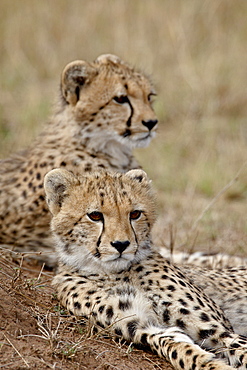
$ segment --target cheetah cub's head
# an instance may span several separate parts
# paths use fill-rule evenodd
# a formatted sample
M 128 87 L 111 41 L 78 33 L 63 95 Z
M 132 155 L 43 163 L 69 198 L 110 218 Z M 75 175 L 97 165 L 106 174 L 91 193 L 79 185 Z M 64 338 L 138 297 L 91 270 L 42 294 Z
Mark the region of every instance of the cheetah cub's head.
M 80 60 L 74 61 L 68 64 L 64 69 L 61 78 L 61 95 L 64 109 L 70 114 L 70 121 L 77 122 L 78 132 L 74 135 L 89 139 L 93 137 L 93 143 L 97 142 L 95 148 L 99 149 L 99 146 L 104 144 L 107 138 L 108 144 L 119 143 L 131 148 L 147 146 L 153 137 L 157 127 L 157 118 L 152 107 L 152 98 L 156 93 L 150 81 L 144 74 L 137 71 L 115 55 L 105 54 L 98 57 L 94 62 L 90 63 Z M 101 139 L 104 134 L 104 140 Z
M 153 196 L 149 181 L 145 172 L 141 170 L 132 170 L 124 174 L 103 172 L 90 174 L 86 176 L 78 177 L 63 169 L 56 169 L 49 172 L 45 177 L 44 184 L 48 206 L 53 216 L 51 223 L 51 228 L 55 236 L 58 254 L 60 261 L 80 271 L 112 273 L 127 269 L 130 265 L 140 261 L 150 253 L 151 245 L 150 230 L 155 220 Z

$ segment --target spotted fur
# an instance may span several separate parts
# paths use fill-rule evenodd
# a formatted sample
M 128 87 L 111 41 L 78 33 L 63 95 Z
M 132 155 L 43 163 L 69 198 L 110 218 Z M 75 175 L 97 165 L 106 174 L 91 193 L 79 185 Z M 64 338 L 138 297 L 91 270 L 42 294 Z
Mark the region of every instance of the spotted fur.
M 132 170 L 124 174 L 115 174 L 104 172 L 78 177 L 64 170 L 57 169 L 48 173 L 45 178 L 45 188 L 48 205 L 53 216 L 51 226 L 55 236 L 59 262 L 59 270 L 53 281 L 60 301 L 72 314 L 86 316 L 93 321 L 95 328 L 105 328 L 117 336 L 132 342 L 150 346 L 152 350 L 169 361 L 177 370 L 204 369 L 210 370 L 247 369 L 247 338 L 233 330 L 233 326 L 241 329 L 242 333 L 247 334 L 247 316 L 242 314 L 246 306 L 247 288 L 246 269 L 217 271 L 200 269 L 196 270 L 176 267 L 153 250 L 150 232 L 155 219 L 155 208 L 150 183 L 144 170 Z
M 57 167 L 62 167 L 77 173 L 89 172 L 103 168 L 122 172 L 140 167 L 131 153 L 134 148 L 148 145 L 155 133 L 157 125 L 157 119 L 152 107 L 152 97 L 155 93 L 154 89 L 148 78 L 128 65 L 116 56 L 108 54 L 99 56 L 92 64 L 84 61 L 75 61 L 67 65 L 62 73 L 61 80 L 60 98 L 54 115 L 31 147 L 26 150 L 0 162 L 0 243 L 19 246 L 23 252 L 24 248 L 36 250 L 51 250 L 52 242 L 49 227 L 50 216 L 44 198 L 43 179 L 45 174 L 50 170 Z

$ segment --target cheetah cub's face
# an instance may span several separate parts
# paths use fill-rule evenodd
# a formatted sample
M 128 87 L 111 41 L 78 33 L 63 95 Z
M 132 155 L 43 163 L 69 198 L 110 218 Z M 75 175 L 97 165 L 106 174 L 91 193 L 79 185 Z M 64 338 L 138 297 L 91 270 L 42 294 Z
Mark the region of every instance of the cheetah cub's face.
M 87 176 L 77 177 L 70 172 L 62 169 L 56 169 L 51 171 L 46 175 L 44 184 L 48 206 L 53 216 L 51 223 L 51 227 L 56 239 L 57 249 L 60 261 L 69 265 L 80 271 L 100 272 L 100 271 L 108 273 L 121 271 L 129 267 L 132 263 L 138 262 L 149 254 L 151 246 L 150 231 L 155 219 L 153 197 L 150 187 L 150 183 L 145 172 L 141 170 L 132 170 L 124 174 L 115 174 L 104 172 L 94 173 Z
M 132 149 L 138 147 L 147 146 L 152 138 L 154 137 L 158 121 L 152 106 L 153 95 L 156 95 L 154 88 L 148 78 L 143 74 L 136 71 L 118 57 L 110 54 L 105 54 L 100 56 L 92 63 L 88 63 L 84 61 L 75 61 L 68 64 L 63 71 L 61 81 L 61 89 L 62 95 L 67 111 L 72 113 L 72 117 L 78 124 L 79 132 L 73 134 L 76 136 L 81 136 L 85 139 L 90 139 L 93 137 L 97 142 L 96 148 L 100 148 L 105 142 L 107 137 L 107 145 L 114 145 L 116 142 Z M 104 140 L 101 139 L 104 134 Z

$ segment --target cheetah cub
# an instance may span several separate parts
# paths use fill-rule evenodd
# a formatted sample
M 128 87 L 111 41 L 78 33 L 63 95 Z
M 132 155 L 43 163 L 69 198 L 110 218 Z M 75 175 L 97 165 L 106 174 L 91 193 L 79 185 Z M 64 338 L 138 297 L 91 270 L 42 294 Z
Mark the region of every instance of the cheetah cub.
M 147 146 L 154 136 L 157 126 L 157 119 L 152 107 L 152 97 L 155 93 L 154 88 L 148 78 L 131 67 L 115 55 L 108 54 L 99 56 L 93 63 L 82 61 L 75 61 L 67 65 L 62 73 L 61 80 L 60 96 L 55 114 L 37 139 L 29 149 L 0 162 L 0 244 L 20 246 L 21 251 L 28 250 L 47 251 L 51 250 L 52 243 L 49 226 L 50 216 L 44 198 L 43 179 L 45 174 L 53 168 L 62 167 L 77 173 L 88 172 L 105 168 L 109 170 L 124 172 L 139 166 L 132 154 L 132 150 L 137 147 Z
M 79 177 L 64 169 L 55 169 L 46 174 L 44 184 L 47 203 L 52 215 L 51 228 L 54 234 L 59 261 L 59 268 L 53 282 L 61 302 L 70 312 L 77 316 L 83 315 L 92 320 L 96 328 L 106 328 L 115 335 L 132 342 L 150 346 L 153 351 L 170 362 L 176 370 L 205 369 L 210 370 L 247 369 L 247 341 L 245 337 L 235 334 L 230 323 L 219 306 L 211 299 L 177 267 L 152 250 L 150 231 L 155 220 L 155 208 L 150 183 L 145 172 L 139 169 L 129 171 L 125 174 L 102 172 L 84 175 Z M 217 356 L 225 358 L 219 360 Z

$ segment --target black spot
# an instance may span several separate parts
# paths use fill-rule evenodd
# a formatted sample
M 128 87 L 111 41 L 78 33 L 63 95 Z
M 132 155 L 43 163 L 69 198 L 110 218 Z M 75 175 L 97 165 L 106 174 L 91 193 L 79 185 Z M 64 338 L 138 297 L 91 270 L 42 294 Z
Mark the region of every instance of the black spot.
M 92 166 L 91 163 L 87 163 L 84 168 L 84 171 L 91 171 L 92 170 Z
M 184 315 L 188 315 L 190 312 L 190 311 L 184 308 L 181 308 L 180 311 L 180 313 Z
M 203 313 L 205 312 L 201 313 L 200 317 L 202 321 L 206 322 L 210 321 L 210 320 L 209 316 L 205 313 Z
M 145 332 L 143 335 L 142 333 L 141 339 L 141 343 L 144 345 L 148 345 L 147 339 L 147 335 Z
M 175 349 L 172 353 L 172 359 L 175 359 L 173 360 L 177 359 L 177 352 Z
M 186 287 L 186 283 L 184 281 L 180 280 L 179 281 L 180 285 L 181 285 L 185 287 Z
M 200 330 L 198 334 L 200 339 L 205 339 L 209 337 L 210 336 L 215 334 L 215 329 L 206 329 L 204 330 Z
M 191 301 L 193 301 L 194 300 L 190 293 L 186 292 L 186 297 Z
M 90 290 L 86 292 L 88 293 L 86 294 L 91 295 L 93 294 L 97 291 L 95 290 Z
M 178 301 L 184 306 L 187 307 L 188 305 L 188 303 L 184 301 L 184 300 L 180 298 Z
M 169 270 L 167 266 L 164 266 L 163 269 L 164 272 L 168 273 Z
M 101 305 L 98 310 L 98 312 L 102 314 L 105 308 L 105 305 Z
M 166 301 L 162 301 L 162 305 L 168 307 L 173 303 Z
M 96 324 L 100 327 L 104 328 L 105 327 L 101 322 L 97 321 Z
M 163 315 L 163 321 L 166 323 L 168 323 L 170 319 L 170 314 L 169 310 L 164 310 Z
M 188 356 L 192 354 L 192 349 L 188 349 L 185 354 Z
M 109 306 L 106 311 L 106 315 L 108 319 L 111 319 L 113 316 L 113 310 L 112 306 Z
M 200 306 L 203 307 L 204 307 L 204 303 L 202 302 L 200 298 L 197 297 L 197 300 Z
M 85 307 L 89 307 L 88 308 L 92 305 L 91 304 L 90 302 L 86 302 Z
M 135 271 L 137 272 L 141 272 L 143 270 L 143 266 L 138 266 Z
M 174 278 L 170 278 L 170 281 L 176 284 L 177 282 Z
M 169 285 L 168 287 L 167 285 L 167 289 L 171 291 L 175 291 L 176 289 L 173 285 Z
M 127 327 L 130 338 L 133 339 L 137 329 L 138 321 L 134 320 L 129 322 L 128 321 Z
M 185 322 L 184 324 L 183 320 L 179 319 L 177 320 L 176 321 L 176 325 L 182 329 L 185 329 L 186 327 Z
M 227 338 L 231 337 L 231 334 L 228 332 L 226 331 L 222 333 L 222 335 L 221 333 L 219 337 L 222 338 Z
M 230 345 L 230 348 L 237 348 L 241 347 L 241 345 L 237 343 L 234 343 Z
M 125 301 L 119 300 L 119 309 L 123 311 L 130 309 L 132 305 L 130 301 L 128 300 Z
M 192 369 L 195 370 L 196 366 L 196 361 L 198 357 L 198 355 L 194 355 L 193 358 L 193 364 Z
M 81 309 L 81 305 L 80 302 L 74 302 L 74 308 L 77 309 Z
M 184 362 L 181 358 L 179 361 L 180 368 L 181 367 L 183 370 L 184 368 Z
M 122 331 L 120 328 L 115 328 L 115 334 L 121 337 L 123 336 Z
M 195 311 L 200 310 L 200 307 L 198 306 L 194 306 L 193 309 Z

